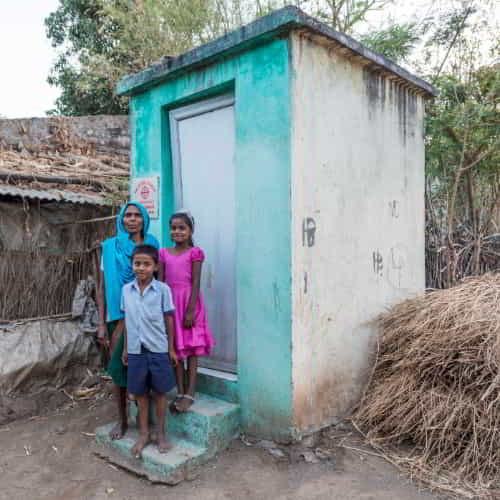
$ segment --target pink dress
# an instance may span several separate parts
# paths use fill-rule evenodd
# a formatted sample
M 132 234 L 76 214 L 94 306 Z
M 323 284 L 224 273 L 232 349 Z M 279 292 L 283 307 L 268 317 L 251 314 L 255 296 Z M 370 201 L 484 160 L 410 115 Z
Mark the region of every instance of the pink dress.
M 192 288 L 192 262 L 197 261 L 204 262 L 204 253 L 200 248 L 194 247 L 179 255 L 171 255 L 166 248 L 160 249 L 159 254 L 160 261 L 164 263 L 165 271 L 165 280 L 171 289 L 175 307 L 176 347 L 178 358 L 183 360 L 190 356 L 203 356 L 210 355 L 214 342 L 211 330 L 207 323 L 203 298 L 201 291 L 198 295 L 194 315 L 194 327 L 190 329 L 184 329 L 184 315 L 190 300 Z

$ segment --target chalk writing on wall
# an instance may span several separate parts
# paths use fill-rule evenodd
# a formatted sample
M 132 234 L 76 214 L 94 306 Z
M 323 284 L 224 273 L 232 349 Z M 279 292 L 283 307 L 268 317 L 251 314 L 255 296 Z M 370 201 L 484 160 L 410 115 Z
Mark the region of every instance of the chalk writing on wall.
M 372 252 L 373 265 L 373 269 L 374 273 L 378 276 L 382 276 L 383 274 L 383 258 L 379 250 L 377 250 Z
M 315 243 L 316 223 L 314 219 L 310 217 L 308 217 L 303 220 L 303 246 L 313 247 Z
M 401 244 L 395 244 L 390 250 L 387 274 L 387 279 L 392 286 L 399 289 L 407 286 L 406 280 L 407 280 L 406 264 L 407 260 L 407 251 L 405 246 Z
M 392 200 L 389 204 L 390 211 L 393 218 L 399 218 L 399 202 L 396 200 Z

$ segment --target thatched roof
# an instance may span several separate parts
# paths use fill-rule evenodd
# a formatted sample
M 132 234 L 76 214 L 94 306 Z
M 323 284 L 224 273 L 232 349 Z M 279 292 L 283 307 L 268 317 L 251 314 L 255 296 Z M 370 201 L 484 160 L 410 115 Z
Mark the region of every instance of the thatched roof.
M 0 120 L 0 197 L 20 197 L 43 200 L 58 200 L 73 203 L 85 203 L 101 205 L 121 204 L 127 197 L 129 172 L 127 116 L 95 116 L 93 117 L 62 117 L 7 120 Z

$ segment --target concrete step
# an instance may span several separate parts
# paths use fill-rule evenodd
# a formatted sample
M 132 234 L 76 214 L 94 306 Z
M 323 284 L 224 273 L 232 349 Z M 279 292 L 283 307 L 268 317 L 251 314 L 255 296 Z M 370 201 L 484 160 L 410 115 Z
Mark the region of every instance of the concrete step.
M 196 400 L 187 413 L 170 414 L 167 409 L 166 422 L 168 438 L 173 444 L 173 448 L 166 454 L 160 454 L 156 445 L 149 445 L 144 449 L 142 461 L 132 457 L 131 450 L 138 437 L 136 421 L 138 410 L 134 402 L 129 405 L 129 429 L 123 439 L 113 441 L 109 440 L 109 432 L 114 424 L 109 424 L 96 429 L 96 442 L 95 453 L 111 462 L 152 480 L 169 484 L 175 484 L 194 475 L 194 468 L 214 456 L 218 452 L 227 447 L 231 440 L 238 436 L 240 425 L 240 406 L 201 393 L 196 395 Z M 155 403 L 151 400 L 149 411 L 150 423 L 155 424 Z
M 169 484 L 176 484 L 194 474 L 194 468 L 207 459 L 207 449 L 187 441 L 172 436 L 168 437 L 173 446 L 166 454 L 160 454 L 156 444 L 150 444 L 145 447 L 142 454 L 142 459 L 137 459 L 132 456 L 131 449 L 140 436 L 136 427 L 130 427 L 125 436 L 119 440 L 109 440 L 109 432 L 114 424 L 110 424 L 97 428 L 96 433 L 97 445 L 93 448 L 96 454 L 120 466 L 137 474 L 144 476 L 153 481 Z
M 227 402 L 202 393 L 197 393 L 194 404 L 190 407 L 188 412 L 172 414 L 168 411 L 167 428 L 169 435 L 184 439 L 206 448 L 213 454 L 227 446 L 239 433 L 240 417 L 240 409 L 239 405 Z M 138 411 L 137 406 L 132 402 L 129 407 L 130 424 L 134 425 Z M 151 424 L 155 423 L 156 410 L 153 400 L 150 400 L 149 417 Z

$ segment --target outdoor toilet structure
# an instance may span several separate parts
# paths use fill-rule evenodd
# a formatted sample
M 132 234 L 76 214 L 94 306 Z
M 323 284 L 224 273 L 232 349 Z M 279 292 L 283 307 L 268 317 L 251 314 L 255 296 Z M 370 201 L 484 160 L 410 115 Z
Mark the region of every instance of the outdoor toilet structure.
M 202 281 L 209 319 L 217 342 L 213 356 L 203 360 L 199 384 L 201 391 L 240 405 L 240 428 L 246 433 L 282 441 L 291 441 L 337 421 L 358 401 L 369 373 L 377 333 L 370 321 L 389 306 L 424 291 L 424 101 L 435 93 L 435 89 L 389 60 L 289 6 L 178 57 L 166 58 L 142 72 L 122 79 L 117 93 L 130 96 L 130 126 L 132 145 L 131 197 L 147 204 L 153 218 L 152 229 L 164 246 L 170 246 L 169 217 L 177 208 L 189 208 L 196 221 L 194 240 L 206 252 Z

